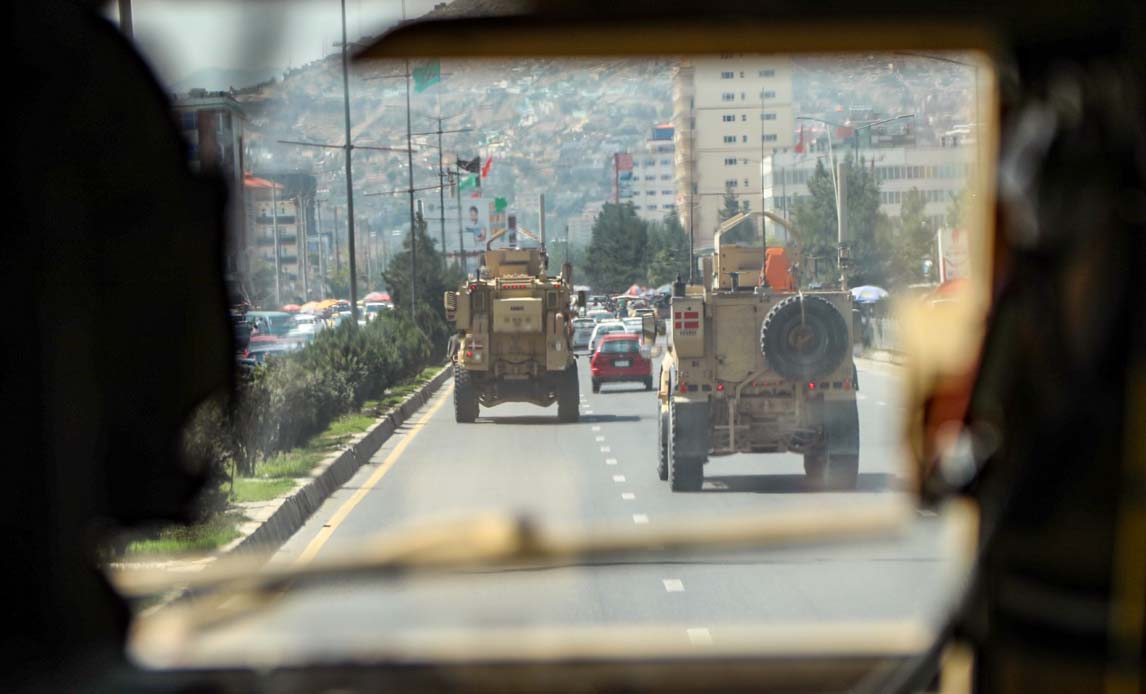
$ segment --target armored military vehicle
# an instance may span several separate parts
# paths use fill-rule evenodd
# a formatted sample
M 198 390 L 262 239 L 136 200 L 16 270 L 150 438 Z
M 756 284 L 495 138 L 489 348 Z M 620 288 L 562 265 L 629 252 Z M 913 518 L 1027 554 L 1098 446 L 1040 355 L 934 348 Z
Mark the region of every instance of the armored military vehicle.
M 451 348 L 455 379 L 454 400 L 456 422 L 474 422 L 481 406 L 491 407 L 506 402 L 527 402 L 542 406 L 557 403 L 560 422 L 575 422 L 579 416 L 579 387 L 577 369 L 571 341 L 572 291 L 571 265 L 565 264 L 559 276 L 547 276 L 547 258 L 543 248 L 506 248 L 490 250 L 488 243 L 478 277 L 467 281 L 458 291 L 445 292 L 447 319 L 456 325 Z
M 798 292 L 786 249 L 721 243 L 720 236 L 739 219 L 734 217 L 715 234 L 713 256 L 701 259 L 701 285 L 675 284 L 665 327 L 668 340 L 659 393 L 659 477 L 669 480 L 674 491 L 699 491 L 703 481 L 703 467 L 709 457 L 741 453 L 802 453 L 807 478 L 818 488 L 854 489 L 858 473 L 859 430 L 856 397 L 856 373 L 852 357 L 852 296 L 846 291 Z M 657 329 L 648 318 L 642 327 L 647 337 Z

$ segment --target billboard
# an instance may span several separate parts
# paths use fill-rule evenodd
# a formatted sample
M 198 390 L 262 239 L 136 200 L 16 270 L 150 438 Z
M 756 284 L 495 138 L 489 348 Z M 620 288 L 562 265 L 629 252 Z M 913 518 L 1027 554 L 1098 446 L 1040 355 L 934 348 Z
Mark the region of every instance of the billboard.
M 468 235 L 469 241 L 475 244 L 486 241 L 489 237 L 490 222 L 489 217 L 489 202 L 480 197 L 463 199 L 463 231 Z
M 939 265 L 939 279 L 941 283 L 953 279 L 967 277 L 970 273 L 969 261 L 970 255 L 969 242 L 966 229 L 958 228 L 944 228 L 939 232 L 938 247 L 940 260 Z
M 614 202 L 619 203 L 630 201 L 633 197 L 633 186 L 635 178 L 633 171 L 633 159 L 630 153 L 616 153 L 614 157 Z

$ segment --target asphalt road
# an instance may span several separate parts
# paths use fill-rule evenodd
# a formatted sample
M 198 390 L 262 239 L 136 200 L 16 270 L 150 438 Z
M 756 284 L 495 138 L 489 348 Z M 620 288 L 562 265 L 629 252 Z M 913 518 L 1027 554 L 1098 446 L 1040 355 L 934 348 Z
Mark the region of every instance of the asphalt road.
M 674 494 L 656 475 L 655 396 L 638 385 L 605 386 L 599 395 L 589 389 L 586 359 L 582 359 L 582 418 L 578 424 L 558 424 L 555 409 L 513 404 L 483 410 L 476 424 L 454 423 L 450 382 L 283 546 L 274 561 L 296 563 L 354 548 L 377 531 L 479 511 L 510 510 L 528 514 L 542 524 L 561 528 L 654 525 L 676 518 L 706 519 L 792 508 L 821 508 L 829 514 L 873 498 L 895 499 L 903 484 L 897 433 L 903 419 L 897 366 L 859 361 L 861 450 L 859 490 L 848 493 L 813 493 L 805 488 L 801 458 L 794 455 L 741 455 L 712 459 L 702 493 Z M 456 574 L 419 580 L 339 582 L 320 588 L 288 592 L 255 616 L 214 631 L 197 645 L 202 654 L 236 654 L 258 649 L 280 652 L 293 649 L 320 657 L 387 641 L 406 631 L 589 626 L 670 627 L 686 644 L 717 644 L 735 625 L 841 623 L 935 618 L 950 594 L 950 563 L 944 561 L 944 519 L 921 515 L 902 537 L 854 544 L 766 550 L 655 561 L 642 559 L 589 566 Z

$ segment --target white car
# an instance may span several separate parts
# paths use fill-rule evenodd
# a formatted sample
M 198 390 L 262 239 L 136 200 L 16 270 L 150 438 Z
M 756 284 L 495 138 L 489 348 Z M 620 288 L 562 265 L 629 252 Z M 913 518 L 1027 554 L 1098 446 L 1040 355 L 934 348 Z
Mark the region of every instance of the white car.
M 642 331 L 642 319 L 638 317 L 623 318 L 622 321 L 628 331 L 639 335 Z
M 598 323 L 602 321 L 614 319 L 613 313 L 603 309 L 592 309 L 587 312 L 587 317 Z
M 589 318 L 575 318 L 570 322 L 573 330 L 572 344 L 573 350 L 581 350 L 587 348 L 594 329 L 596 325 L 595 321 Z
M 629 332 L 624 323 L 618 320 L 610 320 L 599 322 L 594 329 L 589 342 L 589 352 L 594 353 L 596 349 L 599 339 L 604 335 L 612 333 L 622 333 Z

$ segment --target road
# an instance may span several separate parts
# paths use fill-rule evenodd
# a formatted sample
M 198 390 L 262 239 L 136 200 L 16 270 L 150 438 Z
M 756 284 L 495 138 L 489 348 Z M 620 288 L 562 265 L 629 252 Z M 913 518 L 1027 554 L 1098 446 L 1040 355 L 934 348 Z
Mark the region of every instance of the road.
M 897 367 L 868 361 L 860 366 L 861 459 L 859 489 L 850 493 L 812 493 L 805 488 L 801 458 L 794 455 L 742 455 L 713 459 L 707 466 L 703 492 L 676 495 L 655 474 L 655 395 L 639 386 L 605 386 L 599 395 L 589 389 L 586 360 L 582 359 L 582 418 L 577 424 L 557 424 L 554 410 L 513 404 L 483 410 L 476 424 L 454 423 L 450 382 L 282 547 L 274 561 L 298 563 L 353 548 L 376 531 L 473 512 L 513 509 L 554 527 L 653 525 L 681 517 L 705 519 L 791 508 L 823 508 L 826 514 L 875 497 L 894 499 L 902 476 L 897 434 L 903 416 Z M 585 626 L 671 626 L 688 644 L 720 643 L 723 631 L 736 625 L 857 622 L 935 617 L 948 593 L 942 518 L 921 516 L 902 537 L 859 544 L 764 550 L 665 562 L 647 560 L 533 570 L 469 573 L 408 581 L 343 583 L 288 594 L 256 617 L 214 632 L 200 643 L 201 653 L 216 655 L 262 649 L 297 649 L 308 654 L 335 653 L 367 643 L 382 644 L 402 631 Z

